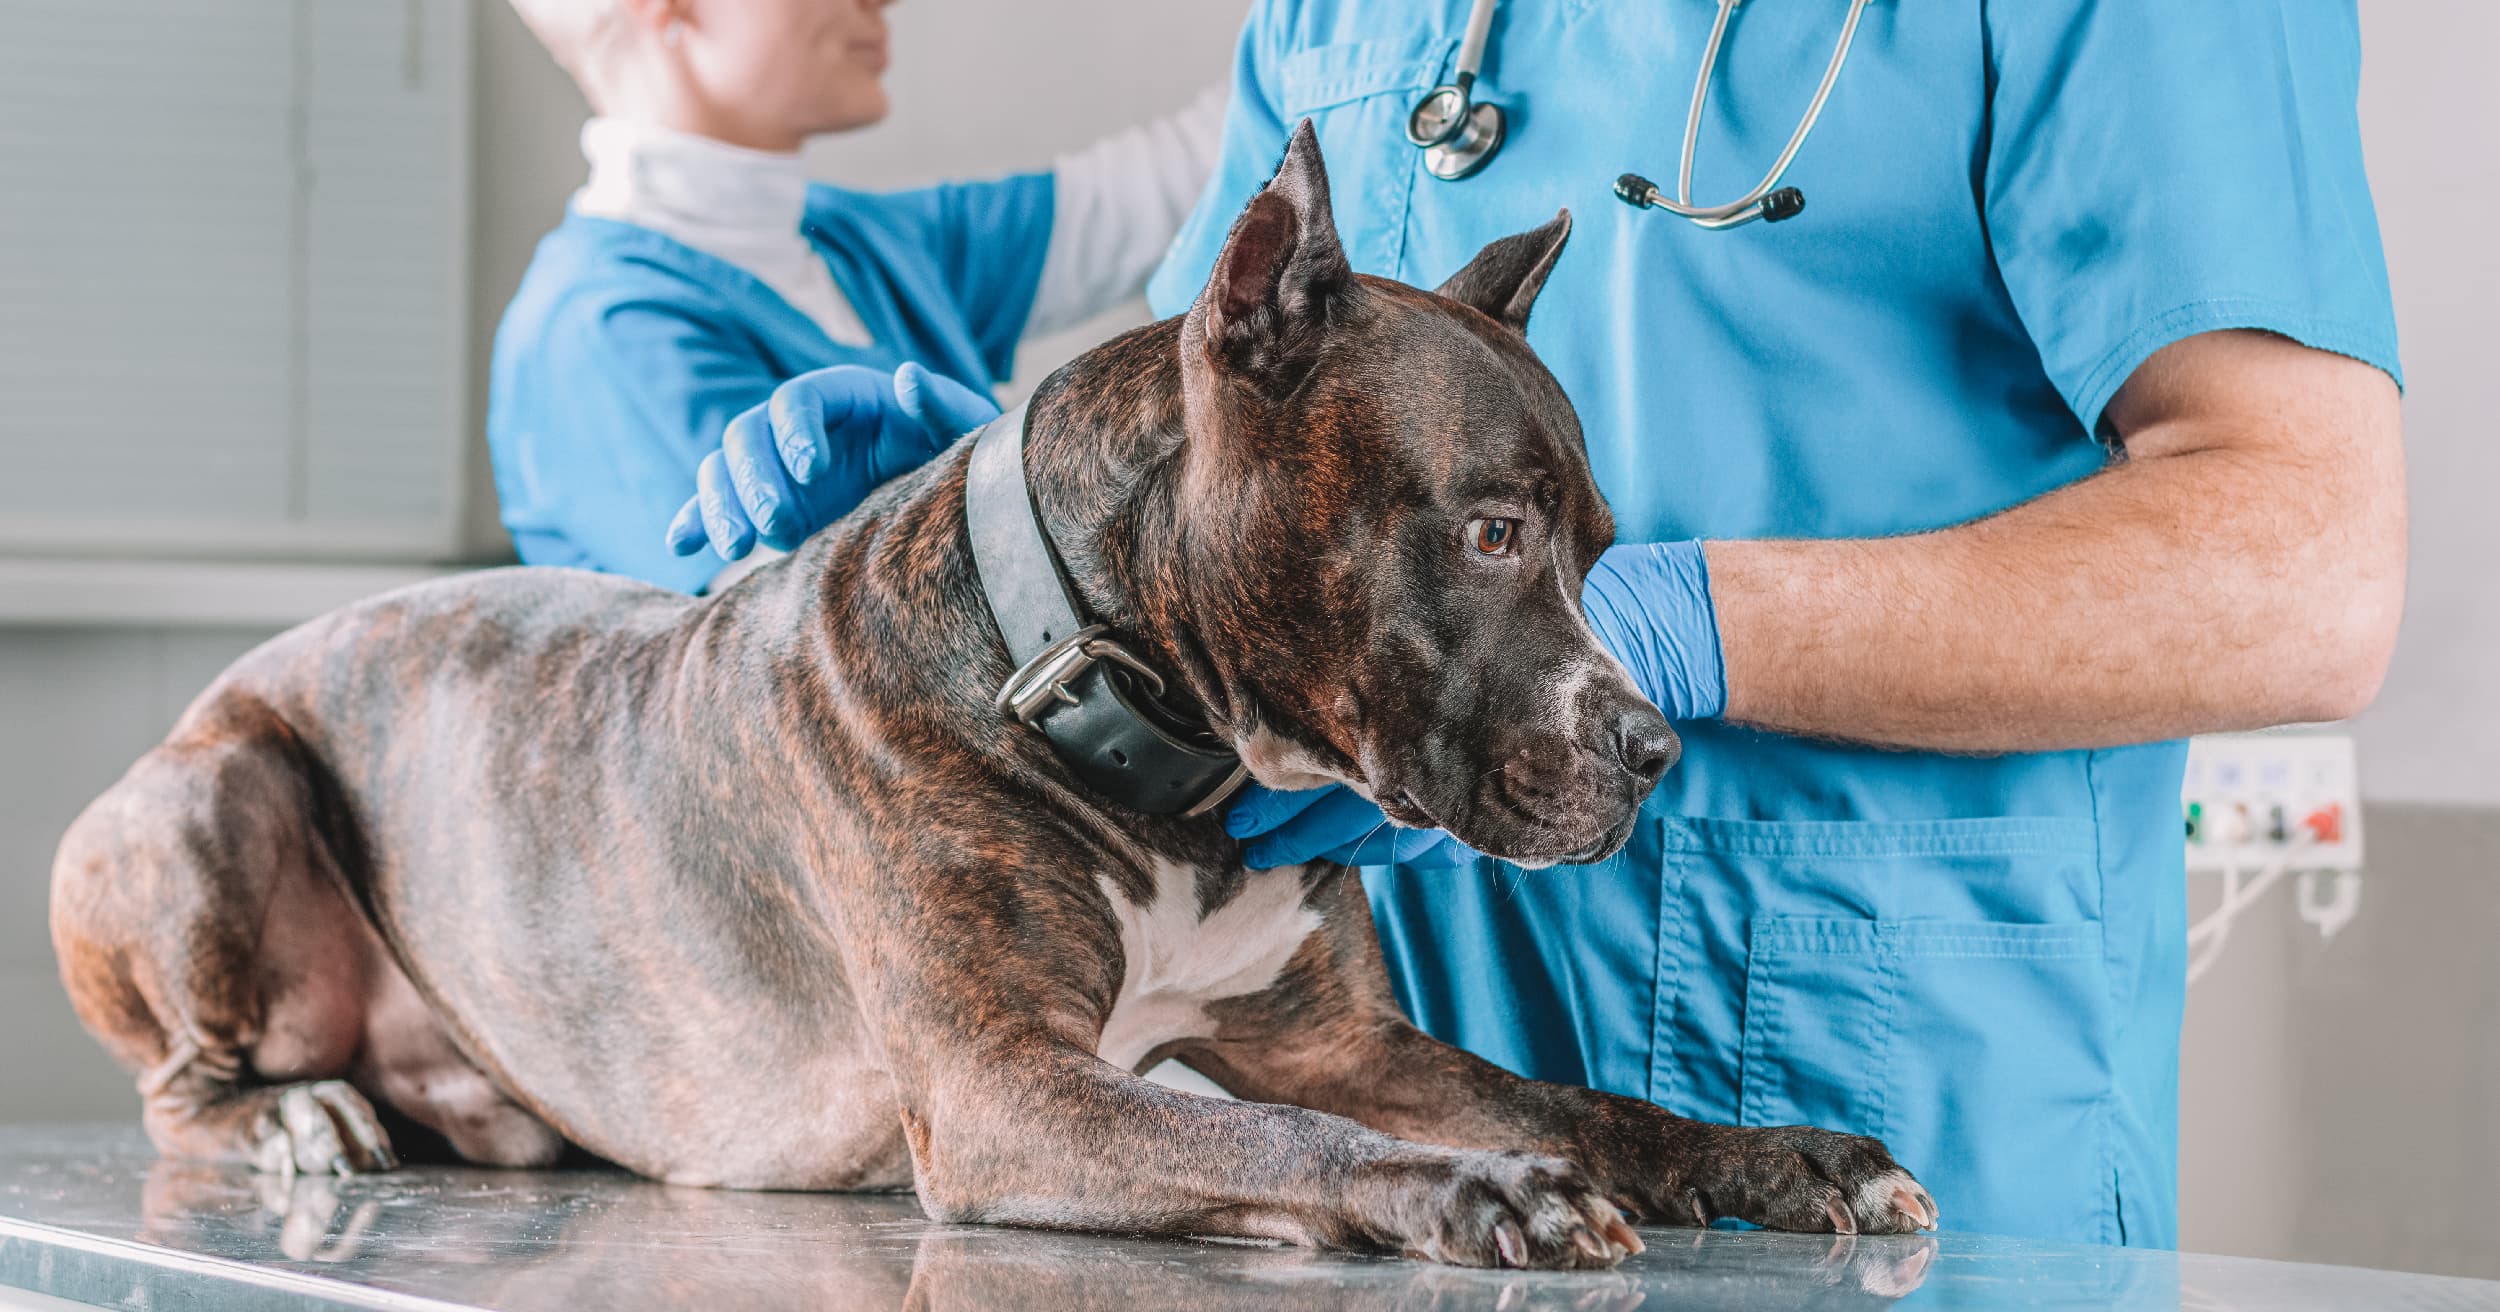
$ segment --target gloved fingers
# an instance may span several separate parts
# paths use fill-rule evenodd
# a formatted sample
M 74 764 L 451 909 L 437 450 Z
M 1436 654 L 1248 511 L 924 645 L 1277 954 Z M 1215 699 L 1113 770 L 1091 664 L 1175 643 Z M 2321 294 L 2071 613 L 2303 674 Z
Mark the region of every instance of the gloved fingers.
M 993 398 L 913 362 L 906 362 L 894 374 L 894 389 L 901 411 L 915 421 L 933 444 L 932 452 L 944 449 L 960 437 L 984 425 L 1002 413 Z
M 835 429 L 842 429 L 840 446 L 856 445 L 863 435 L 850 431 L 860 425 L 882 426 L 892 385 L 887 374 L 859 365 L 841 365 L 800 375 L 777 387 L 768 403 L 773 441 L 786 471 L 801 486 L 814 484 L 831 469 Z
M 1416 830 L 1404 832 L 1417 840 L 1413 848 L 1399 852 L 1397 860 L 1400 865 L 1429 869 L 1454 869 L 1467 866 L 1483 855 L 1445 830 Z
M 1336 785 L 1289 791 L 1273 790 L 1252 781 L 1230 806 L 1226 815 L 1226 833 L 1234 838 L 1252 838 L 1274 830 L 1340 787 Z
M 753 526 L 738 506 L 723 452 L 716 451 L 706 455 L 697 470 L 697 497 L 706 533 L 715 551 L 727 560 L 738 560 L 749 554 L 754 544 Z
M 782 551 L 794 548 L 817 526 L 809 519 L 808 510 L 787 479 L 771 416 L 762 407 L 751 409 L 732 420 L 724 435 L 722 450 L 737 503 L 751 524 L 755 539 Z
M 1592 632 L 1623 666 L 1636 685 L 1670 720 L 1717 718 L 1725 709 L 1724 658 L 1709 586 L 1706 553 L 1700 540 L 1618 545 L 1603 553 L 1587 575 L 1581 601 Z
M 933 444 L 923 428 L 898 414 L 898 421 L 879 429 L 872 443 L 861 449 L 851 458 L 865 463 L 857 493 L 859 498 L 891 479 L 924 465 L 944 447 Z
M 1351 790 L 1340 787 L 1327 790 L 1326 796 L 1308 806 L 1292 820 L 1251 843 L 1245 854 L 1245 863 L 1256 869 L 1295 865 L 1378 839 L 1379 860 L 1385 860 L 1389 841 L 1380 837 L 1395 828 L 1374 803 Z
M 1321 855 L 1326 859 L 1348 866 L 1408 865 L 1435 866 L 1443 863 L 1430 859 L 1445 847 L 1455 845 L 1455 841 L 1446 831 L 1438 829 L 1408 829 L 1385 823 L 1350 842 Z
M 1581 600 L 1583 612 L 1595 637 L 1635 676 L 1635 681 L 1647 686 L 1640 665 L 1641 645 L 1633 639 L 1641 610 L 1640 587 L 1641 575 L 1634 554 L 1611 548 L 1594 562 L 1585 580 Z
M 702 550 L 708 540 L 699 496 L 689 498 L 672 519 L 666 531 L 666 542 L 672 553 L 678 556 L 690 556 Z

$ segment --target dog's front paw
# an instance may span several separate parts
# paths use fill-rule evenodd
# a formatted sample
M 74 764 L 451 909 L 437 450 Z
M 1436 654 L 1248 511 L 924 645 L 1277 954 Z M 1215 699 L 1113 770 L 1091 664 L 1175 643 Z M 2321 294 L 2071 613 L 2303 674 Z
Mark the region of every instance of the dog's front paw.
M 1815 1232 L 1891 1234 L 1934 1228 L 1939 1215 L 1934 1200 L 1876 1139 L 1800 1126 L 1779 1127 L 1727 1127 L 1683 1166 L 1677 1191 L 1684 1216 L 1670 1208 L 1662 1220 L 1703 1225 L 1725 1216 L 1774 1229 Z
M 1558 1159 L 1515 1153 L 1465 1152 L 1395 1166 L 1393 1243 L 1409 1256 L 1470 1266 L 1525 1268 L 1590 1268 L 1611 1266 L 1643 1246 L 1614 1205 L 1572 1164 Z

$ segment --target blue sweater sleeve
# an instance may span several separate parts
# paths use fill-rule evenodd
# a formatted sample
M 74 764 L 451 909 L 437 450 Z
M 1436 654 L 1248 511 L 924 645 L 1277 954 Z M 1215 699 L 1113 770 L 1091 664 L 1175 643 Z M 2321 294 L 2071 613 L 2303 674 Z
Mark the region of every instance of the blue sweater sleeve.
M 882 196 L 888 217 L 909 222 L 972 338 L 992 379 L 1008 377 L 1038 288 L 1054 217 L 1055 187 L 1051 173 L 1037 172 L 984 181 L 946 183 Z
M 1274 172 L 1284 154 L 1292 125 L 1283 122 L 1276 72 L 1279 54 L 1272 32 L 1280 20 L 1281 0 L 1259 0 L 1252 9 L 1236 48 L 1231 88 L 1216 170 L 1162 263 L 1148 283 L 1147 296 L 1152 313 L 1163 318 L 1186 311 L 1203 287 L 1236 217 Z
M 524 562 L 582 567 L 626 575 L 685 592 L 699 591 L 725 563 L 710 551 L 678 558 L 664 545 L 664 529 L 696 488 L 696 469 L 738 413 L 768 400 L 779 378 L 740 335 L 676 306 L 628 301 L 568 306 L 499 374 L 489 433 L 505 523 Z

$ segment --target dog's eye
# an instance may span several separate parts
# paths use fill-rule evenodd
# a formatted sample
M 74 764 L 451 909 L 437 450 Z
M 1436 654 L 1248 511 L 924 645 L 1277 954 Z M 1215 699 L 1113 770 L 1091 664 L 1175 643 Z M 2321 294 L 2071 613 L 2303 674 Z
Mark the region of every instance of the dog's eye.
M 1502 555 L 1512 550 L 1518 528 L 1518 521 L 1510 518 L 1477 518 L 1468 524 L 1468 540 L 1477 552 L 1489 555 Z

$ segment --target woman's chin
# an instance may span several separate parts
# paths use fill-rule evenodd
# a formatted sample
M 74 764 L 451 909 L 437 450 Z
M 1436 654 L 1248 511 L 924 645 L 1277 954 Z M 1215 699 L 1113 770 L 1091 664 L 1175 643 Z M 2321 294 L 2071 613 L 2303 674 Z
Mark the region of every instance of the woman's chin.
M 889 116 L 891 108 L 889 99 L 881 85 L 872 84 L 863 91 L 846 96 L 842 103 L 828 107 L 827 111 L 810 129 L 808 135 L 829 135 L 861 130 L 878 124 Z

